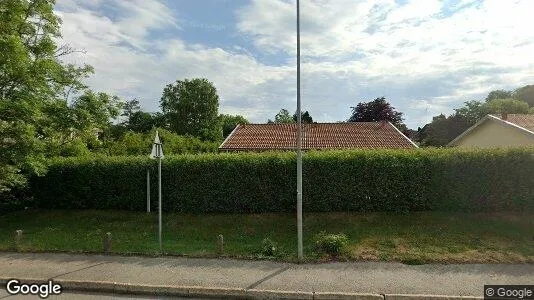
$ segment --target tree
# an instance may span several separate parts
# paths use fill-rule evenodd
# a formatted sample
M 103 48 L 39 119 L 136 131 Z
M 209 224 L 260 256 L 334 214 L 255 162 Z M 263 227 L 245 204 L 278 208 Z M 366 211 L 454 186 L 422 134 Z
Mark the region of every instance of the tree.
M 57 117 L 51 121 L 51 114 L 56 115 L 68 110 L 66 102 L 70 95 L 86 88 L 81 80 L 93 72 L 90 66 L 77 67 L 62 62 L 61 57 L 75 51 L 67 45 L 57 46 L 56 41 L 60 36 L 60 19 L 53 12 L 54 0 L 10 0 L 0 2 L 0 173 L 0 194 L 25 183 L 27 174 L 42 173 L 45 169 L 44 163 L 46 144 L 52 131 L 47 129 L 47 125 L 55 121 L 65 121 L 70 119 Z M 55 106 L 61 109 L 58 111 L 54 110 Z
M 217 141 L 222 139 L 222 128 L 218 119 L 219 97 L 216 89 L 212 83 L 206 79 L 198 79 L 192 79 L 178 80 L 173 84 L 167 85 L 164 89 L 160 104 L 163 113 L 168 121 L 170 126 L 170 130 L 182 135 L 191 135 L 206 140 Z
M 527 102 L 531 107 L 534 107 L 534 85 L 527 85 L 525 86 L 517 89 L 512 93 L 513 98 Z M 509 98 L 511 97 L 507 97 L 505 98 Z
M 301 112 L 301 122 L 303 123 L 307 123 L 309 124 L 314 123 L 312 118 L 308 111 L 304 111 L 306 112 Z M 293 115 L 293 120 L 296 124 L 297 120 L 297 113 L 296 111 Z
M 403 119 L 401 112 L 397 112 L 394 107 L 393 107 L 386 101 L 385 97 L 381 97 L 369 102 L 361 102 L 355 107 L 351 107 L 352 113 L 348 121 L 351 122 L 373 122 L 385 120 L 397 125 L 401 124 Z
M 490 113 L 490 111 L 487 103 L 483 103 L 475 100 L 464 102 L 464 107 L 455 110 L 456 114 L 462 117 L 467 120 L 467 121 L 471 126 L 477 122 L 485 116 Z
M 222 126 L 223 132 L 223 137 L 227 137 L 234 129 L 238 124 L 249 124 L 248 120 L 244 117 L 239 115 L 235 115 L 221 114 L 219 117 Z
M 140 111 L 141 109 L 139 102 L 136 98 L 133 99 L 125 102 L 122 108 L 122 111 L 121 116 L 126 117 L 126 121 L 127 123 L 132 116 L 132 115 Z
M 511 98 L 512 96 L 512 91 L 500 90 L 493 90 L 495 91 L 491 91 L 486 98 L 485 101 L 488 102 L 495 99 L 502 99 Z
M 433 118 L 432 122 L 424 126 L 417 134 L 419 143 L 424 146 L 431 146 L 438 147 L 447 145 L 451 141 L 467 129 L 470 125 L 469 120 L 458 114 L 454 114 L 448 117 L 442 114 Z
M 507 113 L 511 114 L 515 113 L 524 114 L 529 114 L 529 104 L 521 100 L 514 99 L 508 98 L 510 99 L 495 99 L 490 101 L 486 103 L 487 111 L 492 114 Z
M 269 123 L 285 123 L 289 124 L 290 123 L 295 123 L 295 122 L 287 109 L 282 109 L 275 115 L 275 119 L 274 122 L 273 121 L 269 119 L 268 122 Z

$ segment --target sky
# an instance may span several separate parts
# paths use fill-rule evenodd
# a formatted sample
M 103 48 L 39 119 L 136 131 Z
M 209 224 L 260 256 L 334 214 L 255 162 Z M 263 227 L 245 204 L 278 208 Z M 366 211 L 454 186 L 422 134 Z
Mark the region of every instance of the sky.
M 399 111 L 404 113 L 405 123 L 411 128 L 422 126 L 440 113 L 449 114 L 468 100 L 483 100 L 490 91 L 498 89 L 511 90 L 534 82 L 534 0 L 301 0 L 301 98 L 303 111 L 309 111 L 316 122 L 332 122 L 348 120 L 353 106 L 383 96 Z M 86 81 L 93 90 L 114 94 L 126 100 L 137 98 L 145 111 L 159 111 L 159 101 L 165 85 L 187 78 L 206 78 L 214 83 L 220 97 L 220 113 L 244 115 L 251 122 L 264 123 L 281 109 L 296 111 L 296 0 L 58 0 L 54 11 L 63 19 L 61 43 L 85 51 L 64 58 L 69 62 L 92 65 L 96 72 Z

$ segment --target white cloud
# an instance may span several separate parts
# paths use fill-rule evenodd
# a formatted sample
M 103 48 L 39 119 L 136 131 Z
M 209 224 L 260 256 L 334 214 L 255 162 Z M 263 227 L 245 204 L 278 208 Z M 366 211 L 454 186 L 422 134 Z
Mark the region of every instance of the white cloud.
M 449 113 L 464 101 L 480 98 L 492 89 L 509 89 L 534 82 L 532 53 L 534 49 L 534 20 L 530 15 L 534 8 L 534 0 L 443 1 L 431 0 L 411 0 L 404 4 L 391 0 L 301 0 L 302 34 L 302 85 L 303 107 L 319 121 L 334 121 L 347 119 L 351 107 L 358 102 L 384 96 L 397 108 L 405 113 L 407 125 L 415 127 L 440 112 Z M 253 121 L 262 122 L 271 117 L 282 107 L 293 111 L 295 98 L 295 2 L 291 0 L 255 0 L 236 10 L 236 27 L 239 33 L 256 46 L 247 48 L 246 43 L 225 45 L 224 49 L 200 43 L 192 44 L 181 39 L 179 34 L 187 24 L 178 19 L 164 3 L 156 0 L 110 1 L 59 0 L 57 11 L 64 20 L 62 28 L 64 39 L 74 47 L 86 49 L 88 53 L 82 56 L 73 56 L 69 59 L 94 65 L 97 74 L 90 79 L 90 84 L 96 89 L 115 93 L 125 97 L 138 97 L 146 109 L 156 110 L 163 86 L 177 79 L 189 77 L 206 77 L 214 82 L 220 94 L 222 112 L 243 114 Z M 259 59 L 261 54 L 272 55 L 288 60 L 284 65 L 271 65 Z M 152 31 L 166 30 L 165 37 L 153 38 Z M 452 15 L 445 14 L 446 10 L 453 11 Z
M 427 112 L 412 103 L 429 103 L 433 112 L 452 112 L 452 106 L 479 96 L 497 88 L 511 88 L 532 83 L 534 43 L 534 31 L 526 29 L 534 27 L 534 19 L 530 15 L 534 8 L 534 1 L 526 0 L 502 1 L 498 0 L 472 1 L 462 0 L 455 4 L 434 0 L 413 0 L 400 4 L 392 0 L 319 0 L 315 1 L 302 1 L 301 9 L 302 37 L 302 55 L 308 72 L 329 74 L 337 79 L 346 78 L 343 94 L 353 95 L 354 84 L 350 77 L 366 82 L 354 95 L 361 95 L 388 81 L 391 87 L 405 85 L 421 87 L 410 94 L 392 94 L 391 99 L 395 106 L 407 109 L 406 115 L 422 115 Z M 272 48 L 294 56 L 294 29 L 295 9 L 290 2 L 280 0 L 256 1 L 239 11 L 238 30 L 254 39 L 258 51 Z M 436 79 L 454 79 L 443 86 L 428 87 L 436 93 L 429 93 L 426 99 L 421 99 L 424 81 L 440 84 Z M 275 17 L 262 12 L 279 7 Z M 455 12 L 451 15 L 445 14 L 447 8 Z M 384 86 L 383 94 L 388 94 L 388 87 Z M 318 83 L 324 88 L 329 82 Z

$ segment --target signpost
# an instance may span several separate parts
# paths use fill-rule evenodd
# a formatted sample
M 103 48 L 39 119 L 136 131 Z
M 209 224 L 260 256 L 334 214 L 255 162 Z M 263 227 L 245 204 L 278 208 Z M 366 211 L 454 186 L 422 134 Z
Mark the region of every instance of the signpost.
M 162 203 L 161 180 L 161 161 L 164 157 L 162 148 L 162 144 L 159 137 L 157 130 L 150 157 L 153 159 L 158 159 L 158 226 L 158 234 L 160 253 L 162 250 Z

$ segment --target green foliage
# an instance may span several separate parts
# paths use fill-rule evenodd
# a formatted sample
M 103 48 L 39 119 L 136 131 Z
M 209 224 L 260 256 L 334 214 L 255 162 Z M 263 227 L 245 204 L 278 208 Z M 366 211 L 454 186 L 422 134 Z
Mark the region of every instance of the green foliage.
M 324 231 L 322 231 L 315 236 L 315 244 L 316 250 L 320 253 L 328 254 L 332 256 L 338 256 L 343 253 L 344 249 L 348 245 L 349 241 L 348 237 L 344 234 L 340 233 L 341 234 L 329 234 Z
M 422 146 L 444 146 L 488 114 L 515 113 L 525 114 L 530 112 L 529 106 L 526 102 L 519 100 L 510 98 L 506 99 L 493 98 L 506 93 L 499 91 L 494 91 L 487 97 L 487 102 L 471 101 L 465 102 L 463 108 L 455 109 L 455 113 L 447 117 L 442 114 L 433 118 L 432 122 L 424 126 L 419 132 L 416 139 Z
M 218 142 L 203 141 L 197 138 L 178 135 L 168 130 L 159 128 L 155 128 L 150 131 L 145 133 L 140 133 L 129 131 L 127 132 L 115 141 L 108 142 L 100 152 L 108 155 L 117 156 L 122 156 L 137 155 L 142 156 L 150 153 L 156 130 L 158 130 L 161 139 L 164 144 L 164 151 L 165 155 L 194 153 L 217 152 L 219 144 Z
M 488 102 L 492 100 L 499 99 L 504 99 L 511 98 L 513 93 L 512 91 L 502 90 L 493 90 L 495 91 L 491 91 L 486 98 L 485 101 Z
M 284 109 L 282 109 L 275 115 L 275 119 L 274 122 L 269 119 L 268 122 L 269 123 L 281 123 L 288 124 L 295 123 L 295 121 L 290 114 L 288 110 Z
M 169 123 L 171 130 L 181 135 L 191 135 L 205 140 L 218 141 L 222 139 L 222 128 L 218 119 L 219 97 L 216 89 L 212 83 L 206 79 L 201 79 L 197 78 L 191 80 L 187 79 L 183 80 L 177 80 L 174 84 L 170 84 L 165 87 L 160 102 L 161 107 L 164 114 Z
M 397 112 L 394 107 L 390 106 L 392 105 L 386 101 L 385 97 L 379 97 L 372 101 L 368 102 L 360 102 L 356 107 L 352 107 L 352 114 L 348 121 L 351 122 L 371 122 L 380 121 L 384 120 L 389 121 L 394 124 L 401 124 L 403 119 L 401 112 Z
M 529 107 L 528 103 L 524 102 L 525 101 L 510 98 L 508 99 L 495 99 L 488 102 L 484 105 L 488 108 L 486 109 L 489 113 L 498 114 L 502 113 L 517 114 L 529 114 Z
M 65 108 L 61 101 L 68 97 L 68 91 L 75 92 L 86 88 L 81 81 L 93 71 L 88 65 L 80 68 L 65 63 L 60 59 L 73 50 L 67 46 L 58 47 L 55 42 L 60 36 L 60 19 L 53 13 L 54 0 L 10 0 L 0 2 L 0 169 L 0 202 L 7 197 L 4 193 L 25 183 L 27 174 L 38 174 L 45 170 L 44 159 L 48 141 L 55 139 L 54 130 L 49 128 L 50 124 L 63 119 L 61 115 Z M 54 108 L 60 108 L 56 112 Z M 54 116 L 50 115 L 54 111 Z
M 232 116 L 234 115 L 221 114 L 219 117 L 220 121 L 222 125 L 223 135 L 223 137 L 227 137 L 234 129 L 238 124 L 247 124 L 249 123 L 247 119 L 245 117 L 238 115 Z
M 527 85 L 517 89 L 513 92 L 512 97 L 516 99 L 521 100 L 528 103 L 531 107 L 534 107 L 534 85 Z
M 423 149 L 413 150 L 368 150 L 307 152 L 303 159 L 303 208 L 305 212 L 354 211 L 360 212 L 377 211 L 398 212 L 421 211 L 513 211 L 534 210 L 534 187 L 531 182 L 534 175 L 534 149 L 498 150 Z M 211 154 L 167 156 L 162 163 L 163 207 L 166 212 L 206 213 L 232 213 L 294 212 L 296 200 L 296 156 L 293 152 L 268 153 Z M 80 208 L 145 210 L 146 169 L 156 172 L 156 161 L 148 159 L 148 148 L 142 157 L 89 157 L 54 159 L 46 176 L 32 178 L 32 188 L 37 205 L 44 208 Z M 156 195 L 156 176 L 152 176 L 152 195 Z
M 301 112 L 301 122 L 309 124 L 314 123 L 312 118 L 308 111 L 304 111 L 306 112 Z M 297 122 L 297 116 L 298 118 L 297 112 L 295 112 L 292 117 L 295 123 Z
M 270 238 L 266 238 L 262 240 L 262 242 L 260 254 L 263 256 L 272 257 L 277 255 L 279 251 L 278 248 L 277 244 L 272 240 Z

